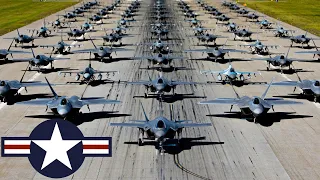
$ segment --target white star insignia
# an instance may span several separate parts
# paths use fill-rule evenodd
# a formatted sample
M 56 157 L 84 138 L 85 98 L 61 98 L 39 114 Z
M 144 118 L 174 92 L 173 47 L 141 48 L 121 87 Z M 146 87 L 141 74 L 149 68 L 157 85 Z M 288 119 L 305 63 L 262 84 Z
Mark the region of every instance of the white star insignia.
M 67 167 L 72 170 L 72 169 L 69 158 L 67 152 L 81 141 L 79 140 L 63 140 L 57 123 L 56 123 L 50 140 L 32 140 L 32 142 L 33 142 L 41 148 L 46 151 L 46 154 L 42 165 L 41 170 L 50 165 L 53 161 L 57 160 L 59 161 Z

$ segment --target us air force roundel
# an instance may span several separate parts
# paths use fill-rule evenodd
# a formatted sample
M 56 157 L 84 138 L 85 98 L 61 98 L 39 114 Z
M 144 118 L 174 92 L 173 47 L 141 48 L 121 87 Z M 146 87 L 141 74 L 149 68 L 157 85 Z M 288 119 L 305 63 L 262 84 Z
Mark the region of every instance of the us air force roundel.
M 79 169 L 83 162 L 85 157 L 111 157 L 112 153 L 112 137 L 84 137 L 81 131 L 75 125 L 68 121 L 57 119 L 45 121 L 36 126 L 29 137 L 2 137 L 1 144 L 2 148 L 1 157 L 22 157 L 20 156 L 28 157 L 31 164 L 36 171 L 45 176 L 52 178 L 62 178 L 71 175 Z

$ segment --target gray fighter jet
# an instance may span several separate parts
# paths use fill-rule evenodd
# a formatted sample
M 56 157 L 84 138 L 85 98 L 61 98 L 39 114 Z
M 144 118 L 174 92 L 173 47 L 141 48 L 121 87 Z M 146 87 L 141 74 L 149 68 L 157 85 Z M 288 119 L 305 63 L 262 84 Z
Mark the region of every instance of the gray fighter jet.
M 218 98 L 214 100 L 204 101 L 197 103 L 200 104 L 229 104 L 231 105 L 230 112 L 235 104 L 236 105 L 240 108 L 242 115 L 249 115 L 253 116 L 253 122 L 258 123 L 259 118 L 268 112 L 271 107 L 273 110 L 273 106 L 278 105 L 290 105 L 303 104 L 300 102 L 285 100 L 281 98 L 266 98 L 266 95 L 272 84 L 273 79 L 271 82 L 264 93 L 263 93 L 261 97 L 257 97 L 257 96 L 250 97 L 246 96 L 240 97 L 234 89 L 233 89 L 236 95 L 236 98 Z
M 195 37 L 196 36 L 204 35 L 207 31 L 215 30 L 212 28 L 205 28 L 201 26 L 197 26 L 199 27 L 194 27 L 193 29 Z
M 269 52 L 269 48 L 276 48 L 274 49 L 278 48 L 278 45 L 266 45 L 262 44 L 262 42 L 258 40 L 256 40 L 253 44 L 245 45 L 238 45 L 241 47 L 249 47 L 250 50 L 252 54 L 267 55 L 272 54 Z
M 44 86 L 48 85 L 46 83 L 42 83 L 38 81 L 32 81 L 24 82 L 22 81 L 24 76 L 25 75 L 23 75 L 20 81 L 16 80 L 10 80 L 12 81 L 6 80 L 0 80 L 0 101 L 3 102 L 7 102 L 8 104 L 12 104 L 14 101 L 16 96 L 20 95 L 19 90 L 22 88 L 24 88 L 27 93 L 27 87 L 40 86 Z
M 271 27 L 273 23 L 270 22 L 266 19 L 261 20 L 263 21 L 258 22 L 258 23 L 260 27 L 260 29 L 266 29 L 273 28 Z
M 270 64 L 272 64 L 274 66 L 279 66 L 281 71 L 281 73 L 283 73 L 283 69 L 284 67 L 288 67 L 290 71 L 294 70 L 292 68 L 293 65 L 292 64 L 293 61 L 304 61 L 306 60 L 302 60 L 293 58 L 288 58 L 289 53 L 290 49 L 289 47 L 287 54 L 285 55 L 278 55 L 274 57 L 264 58 L 252 58 L 252 60 L 260 60 L 267 61 L 268 66 L 267 67 L 267 71 L 271 70 L 270 69 Z
M 102 74 L 117 73 L 119 73 L 119 71 L 101 71 L 93 69 L 90 62 L 88 66 L 82 71 L 59 71 L 58 74 L 61 75 L 63 74 L 65 78 L 66 74 L 70 74 L 71 77 L 71 74 L 76 74 L 75 79 L 77 81 L 79 81 L 80 80 L 80 84 L 84 83 L 88 84 L 93 81 L 102 81 Z M 98 74 L 96 78 L 95 74 Z M 82 77 L 81 81 L 80 78 L 81 75 Z
M 149 79 L 148 81 L 129 82 L 128 83 L 128 84 L 139 85 L 143 85 L 146 87 L 146 91 L 144 95 L 145 99 L 146 97 L 147 99 L 149 88 L 151 92 L 154 92 L 161 96 L 162 95 L 166 92 L 170 92 L 172 89 L 172 94 L 175 95 L 175 89 L 177 85 L 189 85 L 200 84 L 196 82 L 186 82 L 169 80 L 163 77 L 162 73 L 160 72 L 158 77 L 156 79 L 152 80 L 148 73 Z
M 32 51 L 33 58 L 18 59 L 14 59 L 11 61 L 22 62 L 29 62 L 28 67 L 29 71 L 31 71 L 32 66 L 37 68 L 39 72 L 42 70 L 41 67 L 46 66 L 50 64 L 51 69 L 54 69 L 53 65 L 53 61 L 58 60 L 67 60 L 71 58 L 57 58 L 52 57 L 52 52 L 49 57 L 48 57 L 44 55 L 35 55 L 33 50 L 31 47 L 31 53 Z
M 53 45 L 39 45 L 39 47 L 46 48 L 52 48 L 53 53 L 56 54 L 66 54 L 70 53 L 71 49 L 71 47 L 78 47 L 82 46 L 81 44 L 75 45 L 77 44 L 71 45 L 73 44 L 66 44 L 63 40 L 62 35 L 61 38 L 61 42 L 60 40 L 57 44 Z
M 4 59 L 4 61 L 8 61 L 8 57 L 6 57 L 10 54 L 13 59 L 12 54 L 23 53 L 29 53 L 31 52 L 18 51 L 14 51 L 10 50 L 11 47 L 14 41 L 13 39 L 8 49 L 0 49 L 0 59 Z
M 213 18 L 217 19 L 216 24 L 220 23 L 219 22 L 219 21 L 222 22 L 226 22 L 230 20 L 231 18 L 226 16 L 226 15 L 223 14 L 221 15 Z
M 267 31 L 271 31 L 273 32 L 275 37 L 287 37 L 289 36 L 289 32 L 296 32 L 293 30 L 284 29 L 284 27 L 277 25 L 277 27 L 278 28 L 269 30 Z
M 154 140 L 158 143 L 159 150 L 161 154 L 164 153 L 164 146 L 176 146 L 179 144 L 174 144 L 166 143 L 167 140 L 177 138 L 179 143 L 181 133 L 183 128 L 200 127 L 204 127 L 213 125 L 210 123 L 190 123 L 190 120 L 180 120 L 174 117 L 173 109 L 170 106 L 170 119 L 167 118 L 161 115 L 153 120 L 149 120 L 148 116 L 147 116 L 142 104 L 141 104 L 145 120 L 134 120 L 130 123 L 110 123 L 110 126 L 131 127 L 139 129 L 138 144 L 140 146 L 144 146 L 144 140 L 146 135 L 148 140 Z
M 106 62 L 106 59 L 104 58 L 110 58 L 108 59 L 112 60 L 112 56 L 110 55 L 114 52 L 115 53 L 118 51 L 132 51 L 129 49 L 106 47 L 98 47 L 96 46 L 90 36 L 90 39 L 94 47 L 94 49 L 88 49 L 72 51 L 72 53 L 90 53 L 90 60 L 91 58 L 91 54 L 93 54 L 95 59 L 99 59 L 102 62 Z
M 305 43 L 308 47 L 310 46 L 309 43 L 312 39 L 306 36 L 307 35 L 307 31 L 304 35 L 293 36 L 289 37 L 291 41 L 291 43 L 290 47 L 294 46 L 293 45 L 293 43 L 300 44 L 301 44 L 301 46 L 302 48 Z
M 298 81 L 289 81 L 275 82 L 271 84 L 274 86 L 293 86 L 294 88 L 293 92 L 295 92 L 297 86 L 298 87 L 300 88 L 302 92 L 301 95 L 306 96 L 313 96 L 314 98 L 314 102 L 319 102 L 320 98 L 320 84 L 319 80 L 301 80 L 301 79 L 298 75 Z
M 39 30 L 31 29 L 29 30 L 34 31 L 36 31 L 36 34 L 39 38 L 40 36 L 45 37 L 49 37 L 50 33 L 51 35 L 51 30 L 49 30 L 46 26 L 46 22 L 44 17 L 43 25 Z
M 167 54 L 171 52 L 168 45 L 174 45 L 178 43 L 169 43 L 163 42 L 159 37 L 158 41 L 157 41 L 153 43 L 148 43 L 136 44 L 139 45 L 151 45 L 150 48 L 150 50 L 153 50 L 153 53 L 158 53 Z
M 253 12 L 253 13 L 243 15 L 246 19 L 247 22 L 249 18 L 250 21 L 255 20 L 258 22 L 260 20 L 258 20 L 260 16 Z
M 216 44 L 216 39 L 219 38 L 228 38 L 227 36 L 223 36 L 217 35 L 207 33 L 202 35 L 196 36 L 198 39 L 200 41 L 196 44 L 199 45 L 199 42 L 204 42 L 208 45 L 208 43 L 213 42 L 215 46 Z
M 182 57 L 166 55 L 159 53 L 158 55 L 152 56 L 133 57 L 132 59 L 139 60 L 148 60 L 152 62 L 154 66 L 155 64 L 159 65 L 171 65 L 169 64 L 173 61 L 171 60 L 181 60 L 184 58 Z M 149 70 L 149 65 L 148 68 Z
M 14 39 L 15 43 L 15 45 L 13 46 L 17 47 L 17 44 L 21 44 L 22 48 L 24 43 L 25 44 L 32 43 L 32 47 L 36 46 L 34 44 L 35 37 L 33 37 L 34 30 L 31 36 L 26 35 L 22 34 L 21 35 L 19 31 L 17 28 L 17 32 L 18 36 L 13 38 L 3 38 L 6 39 Z
M 249 38 L 249 40 L 252 40 L 251 35 L 254 33 L 250 31 L 245 29 L 238 29 L 234 31 L 233 30 L 234 36 L 234 37 L 235 42 L 237 38 L 241 38 L 239 39 L 244 40 L 244 38 Z
M 15 104 L 28 105 L 36 105 L 34 106 L 45 105 L 46 107 L 46 111 L 49 107 L 53 113 L 62 117 L 67 120 L 73 120 L 78 114 L 82 114 L 79 111 L 82 107 L 86 105 L 90 111 L 89 105 L 106 104 L 118 104 L 122 102 L 115 100 L 108 100 L 104 98 L 100 97 L 92 97 L 86 98 L 75 96 L 68 97 L 64 96 L 58 96 L 58 95 L 54 90 L 46 78 L 46 80 L 48 85 L 50 89 L 54 96 L 54 98 L 46 98 L 36 99 L 17 103 Z
M 320 52 L 314 41 L 312 40 L 315 46 L 316 50 L 317 51 L 302 51 L 296 52 L 294 53 L 303 54 L 313 54 L 313 58 L 317 55 L 318 55 L 318 59 L 320 62 Z
M 248 52 L 243 50 L 229 49 L 225 49 L 224 46 L 221 48 L 217 47 L 204 49 L 198 49 L 184 50 L 184 52 L 202 52 L 202 54 L 207 53 L 208 56 L 206 57 L 209 61 L 209 59 L 214 59 L 216 63 L 218 59 L 220 59 L 224 60 L 225 53 L 226 54 L 230 52 L 249 53 Z
M 259 72 L 250 72 L 236 71 L 235 68 L 232 67 L 231 63 L 230 63 L 228 68 L 224 70 L 220 71 L 202 70 L 199 72 L 202 74 L 218 74 L 217 78 L 218 78 L 219 81 L 235 81 L 237 80 L 244 81 L 246 80 L 244 76 L 244 75 L 248 75 L 247 76 L 249 80 L 251 77 L 251 75 L 262 74 Z M 222 75 L 226 76 L 225 77 L 225 79 L 223 79 Z

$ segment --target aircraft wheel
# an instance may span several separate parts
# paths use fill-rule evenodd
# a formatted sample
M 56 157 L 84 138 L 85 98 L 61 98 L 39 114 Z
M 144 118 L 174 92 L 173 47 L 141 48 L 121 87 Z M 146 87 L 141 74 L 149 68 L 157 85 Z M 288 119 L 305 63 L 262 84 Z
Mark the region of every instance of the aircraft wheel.
M 112 56 L 110 56 L 110 60 L 112 60 Z
M 139 146 L 143 146 L 143 143 L 141 138 L 138 139 L 138 144 Z
M 314 102 L 318 102 L 318 99 L 320 99 L 316 96 L 314 96 Z
M 122 46 L 122 42 L 120 42 L 120 46 Z
M 5 58 L 4 60 L 5 62 L 8 61 L 8 58 Z
M 17 44 L 13 45 L 16 47 L 17 47 Z
M 33 48 L 35 46 L 33 42 L 32 45 Z
M 268 66 L 267 69 L 268 72 L 270 70 Z
M 29 67 L 28 70 L 31 71 L 31 67 Z
M 144 95 L 144 98 L 147 98 L 148 96 L 148 94 L 146 92 Z

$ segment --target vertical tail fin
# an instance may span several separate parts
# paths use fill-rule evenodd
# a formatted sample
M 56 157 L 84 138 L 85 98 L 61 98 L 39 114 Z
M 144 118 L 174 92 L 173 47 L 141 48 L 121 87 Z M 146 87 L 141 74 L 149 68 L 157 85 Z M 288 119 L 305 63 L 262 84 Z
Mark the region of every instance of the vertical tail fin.
M 274 80 L 274 77 L 273 77 L 269 85 L 263 94 L 262 93 L 261 99 L 265 99 L 265 97 L 271 86 Z
M 59 96 L 57 94 L 54 90 L 49 82 L 45 76 L 45 79 L 47 83 L 55 98 L 56 99 L 58 99 Z
M 30 48 L 34 59 L 35 57 L 36 59 L 36 57 L 32 48 Z
M 149 122 L 149 119 L 146 114 L 145 110 L 140 100 L 140 104 L 142 108 L 144 116 L 147 122 L 148 120 Z

